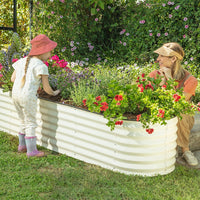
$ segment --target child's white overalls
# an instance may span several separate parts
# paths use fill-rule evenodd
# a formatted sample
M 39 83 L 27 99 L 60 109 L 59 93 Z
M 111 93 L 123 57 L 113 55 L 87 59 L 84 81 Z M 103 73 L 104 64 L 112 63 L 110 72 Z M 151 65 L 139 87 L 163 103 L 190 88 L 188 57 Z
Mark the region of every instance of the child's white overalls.
M 13 67 L 16 71 L 16 78 L 13 87 L 12 92 L 12 96 L 13 102 L 16 108 L 20 122 L 20 128 L 19 132 L 25 134 L 26 134 L 27 137 L 31 137 L 35 136 L 35 129 L 37 126 L 36 120 L 37 102 L 37 91 L 40 85 L 41 81 L 41 75 L 49 75 L 48 71 L 48 67 L 40 60 L 36 58 L 32 58 L 30 59 L 26 75 L 26 80 L 23 88 L 19 87 L 21 86 L 21 81 L 24 75 L 24 70 L 26 62 L 27 57 L 19 60 L 13 64 Z

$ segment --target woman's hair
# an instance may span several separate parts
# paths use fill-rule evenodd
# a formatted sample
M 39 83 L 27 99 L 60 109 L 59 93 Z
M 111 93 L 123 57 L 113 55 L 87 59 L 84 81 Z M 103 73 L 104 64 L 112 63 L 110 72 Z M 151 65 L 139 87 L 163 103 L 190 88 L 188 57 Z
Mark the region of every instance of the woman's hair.
M 21 81 L 21 87 L 22 89 L 24 85 L 26 80 L 26 75 L 28 67 L 29 62 L 32 56 L 28 55 L 26 62 L 24 71 L 24 75 Z
M 175 80 L 179 80 L 179 81 L 183 79 L 185 76 L 185 71 L 181 65 L 181 63 L 182 59 L 179 59 L 176 55 L 176 59 L 177 58 L 174 66 L 172 71 L 172 75 Z M 166 43 L 162 46 L 164 46 L 174 51 L 180 55 L 182 56 L 180 57 L 184 57 L 184 51 L 182 47 L 177 43 L 173 42 L 169 42 L 171 43 Z

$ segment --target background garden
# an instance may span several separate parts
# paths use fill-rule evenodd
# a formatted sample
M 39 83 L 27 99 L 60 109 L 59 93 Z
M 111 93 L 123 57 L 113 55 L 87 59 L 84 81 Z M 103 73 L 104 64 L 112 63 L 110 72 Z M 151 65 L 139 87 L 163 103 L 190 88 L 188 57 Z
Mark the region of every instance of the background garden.
M 175 1 L 155 0 L 138 1 L 128 0 L 33 0 L 33 15 L 31 19 L 29 1 L 17 0 L 17 34 L 7 30 L 0 30 L 0 64 L 1 73 L 5 91 L 11 89 L 10 76 L 12 72 L 12 63 L 27 54 L 30 48 L 30 39 L 41 33 L 47 35 L 59 44 L 54 51 L 54 56 L 46 63 L 49 67 L 51 87 L 61 89 L 61 102 L 72 101 L 77 105 L 81 106 L 85 95 L 93 94 L 97 96 L 102 93 L 106 96 L 111 91 L 113 98 L 122 86 L 131 84 L 133 79 L 137 79 L 138 73 L 148 73 L 159 66 L 154 62 L 157 56 L 152 52 L 166 42 L 177 42 L 181 44 L 185 51 L 183 66 L 199 79 L 200 57 L 199 53 L 200 45 L 200 2 L 195 0 L 179 0 Z M 63 199 L 67 198 L 72 199 L 181 199 L 198 199 L 198 180 L 199 170 L 183 168 L 182 166 L 177 166 L 176 171 L 169 175 L 152 178 L 135 177 L 111 172 L 67 157 L 50 152 L 46 160 L 33 160 L 28 161 L 24 155 L 19 156 L 15 150 L 17 146 L 17 139 L 1 132 L 0 145 L 0 153 L 4 156 L 0 157 L 2 181 L 0 195 L 4 199 Z M 13 1 L 3 0 L 0 4 L 1 9 L 0 26 L 12 26 L 12 15 Z M 198 87 L 195 102 L 199 102 L 199 89 Z M 112 88 L 115 84 L 115 90 L 109 90 L 108 86 Z M 165 101 L 166 108 L 171 107 Z M 179 108 L 175 108 L 173 112 L 178 112 Z

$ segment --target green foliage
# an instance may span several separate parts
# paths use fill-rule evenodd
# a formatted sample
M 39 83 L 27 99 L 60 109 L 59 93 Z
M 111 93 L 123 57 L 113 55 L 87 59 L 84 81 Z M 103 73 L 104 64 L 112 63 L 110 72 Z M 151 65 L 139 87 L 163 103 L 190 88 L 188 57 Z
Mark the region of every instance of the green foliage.
M 27 44 L 29 39 L 29 24 L 30 18 L 29 7 L 29 1 L 19 0 L 17 0 L 17 32 L 22 39 L 22 43 L 25 44 Z M 0 1 L 1 14 L 0 27 L 13 27 L 13 9 L 14 5 L 13 4 L 13 0 L 2 0 L 4 1 Z M 0 30 L 0 41 L 1 41 L 0 45 L 0 49 L 4 49 L 7 48 L 8 45 L 10 45 L 11 38 L 13 34 L 13 31 L 7 30 Z
M 11 64 L 17 60 L 22 57 L 23 52 L 22 51 L 22 45 L 21 40 L 18 34 L 17 33 L 13 33 L 11 40 L 11 44 L 8 48 L 7 52 L 3 50 L 0 53 L 0 64 L 4 67 L 1 69 L 1 73 L 3 76 L 2 75 L 1 80 L 3 83 L 2 87 L 3 87 L 4 90 L 2 91 L 6 92 L 11 90 L 13 85 L 13 84 L 11 81 L 11 77 L 14 70 Z
M 88 107 L 91 112 L 95 112 L 102 113 L 108 121 L 107 125 L 113 130 L 115 127 L 115 125 L 121 125 L 126 116 L 133 117 L 142 123 L 144 128 L 149 129 L 153 124 L 158 123 L 164 125 L 166 124 L 166 120 L 168 120 L 176 116 L 181 118 L 181 114 L 193 114 L 197 111 L 198 107 L 186 101 L 182 90 L 175 91 L 174 88 L 177 83 L 172 80 L 168 80 L 166 85 L 161 87 L 160 85 L 161 79 L 159 76 L 155 79 L 149 77 L 143 73 L 134 74 L 137 78 L 129 75 L 129 77 L 126 72 L 120 72 L 123 73 L 130 78 L 125 81 L 120 81 L 120 79 L 116 74 L 115 78 L 104 88 L 105 93 L 96 95 L 92 93 L 86 96 L 86 97 L 83 101 L 84 105 Z

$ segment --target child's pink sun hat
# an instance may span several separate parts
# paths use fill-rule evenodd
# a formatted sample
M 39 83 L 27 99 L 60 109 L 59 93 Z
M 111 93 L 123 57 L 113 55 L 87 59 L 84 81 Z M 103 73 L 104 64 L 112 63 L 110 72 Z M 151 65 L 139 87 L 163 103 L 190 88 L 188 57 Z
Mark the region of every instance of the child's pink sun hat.
M 57 43 L 49 39 L 46 35 L 42 34 L 39 35 L 35 37 L 35 38 L 31 40 L 32 47 L 29 53 L 30 56 L 39 55 L 46 53 L 53 50 L 57 45 Z

